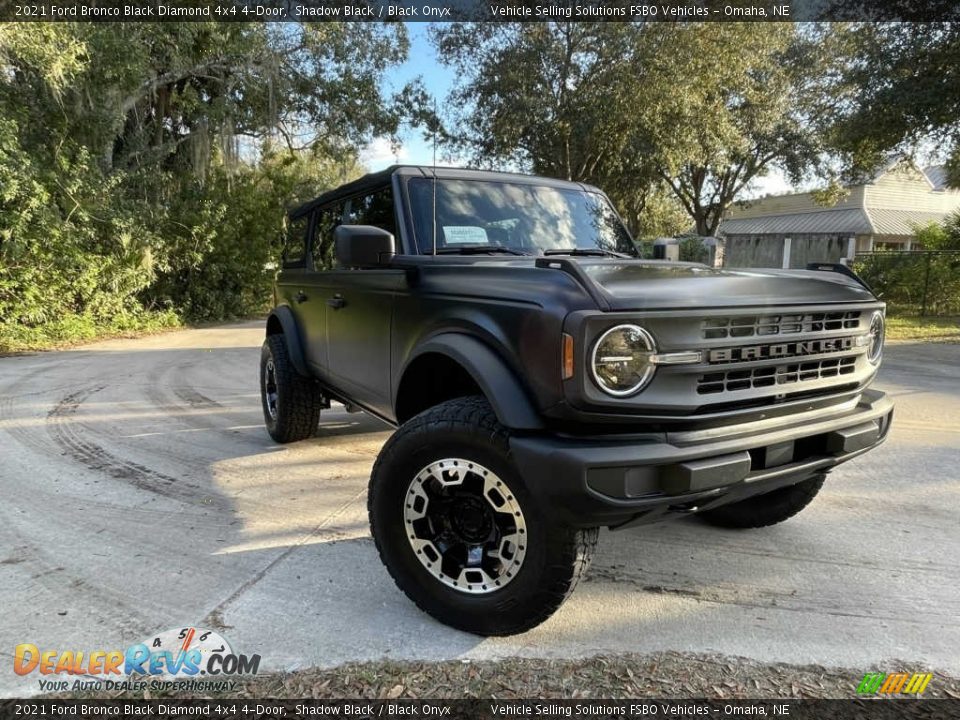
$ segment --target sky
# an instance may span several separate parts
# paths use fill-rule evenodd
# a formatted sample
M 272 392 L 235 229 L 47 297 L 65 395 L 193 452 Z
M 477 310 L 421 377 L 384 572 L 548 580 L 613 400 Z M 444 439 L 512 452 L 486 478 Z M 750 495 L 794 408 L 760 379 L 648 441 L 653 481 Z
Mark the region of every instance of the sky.
M 399 90 L 403 85 L 420 77 L 426 89 L 438 101 L 438 110 L 442 111 L 442 104 L 454 84 L 454 70 L 440 64 L 435 49 L 428 38 L 430 23 L 415 22 L 406 24 L 410 43 L 410 51 L 406 62 L 388 72 L 383 87 L 386 95 Z M 433 163 L 433 144 L 423 139 L 421 131 L 407 128 L 401 135 L 401 144 L 399 148 L 392 148 L 388 137 L 377 138 L 361 155 L 361 159 L 370 171 L 374 171 L 395 163 L 404 163 L 429 165 Z
M 427 91 L 437 99 L 439 112 L 443 115 L 443 103 L 455 82 L 455 75 L 452 69 L 440 64 L 435 49 L 429 39 L 430 23 L 415 22 L 406 24 L 410 43 L 410 49 L 407 62 L 387 72 L 382 88 L 387 95 L 420 76 Z M 378 170 L 392 164 L 406 164 L 429 165 L 433 163 L 433 145 L 424 139 L 420 131 L 407 128 L 400 133 L 400 145 L 394 149 L 388 137 L 376 138 L 361 154 L 361 160 L 370 171 Z M 783 172 L 773 169 L 767 176 L 754 181 L 753 186 L 738 199 L 751 199 L 770 194 L 781 194 L 793 191 Z M 440 165 L 449 164 L 439 160 Z

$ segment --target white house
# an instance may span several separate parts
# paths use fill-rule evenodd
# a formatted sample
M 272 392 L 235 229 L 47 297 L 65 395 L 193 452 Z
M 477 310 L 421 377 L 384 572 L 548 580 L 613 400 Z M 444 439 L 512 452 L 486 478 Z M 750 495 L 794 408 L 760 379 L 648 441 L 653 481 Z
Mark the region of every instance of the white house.
M 808 262 L 840 262 L 843 258 L 852 259 L 857 252 L 885 249 L 894 250 L 919 249 L 913 239 L 915 227 L 942 221 L 951 213 L 960 210 L 960 191 L 946 188 L 944 167 L 936 166 L 920 169 L 910 161 L 898 161 L 888 166 L 867 183 L 849 187 L 844 198 L 831 207 L 817 204 L 810 193 L 798 193 L 768 197 L 733 206 L 720 225 L 719 233 L 724 239 L 724 264 L 731 267 L 805 267 Z

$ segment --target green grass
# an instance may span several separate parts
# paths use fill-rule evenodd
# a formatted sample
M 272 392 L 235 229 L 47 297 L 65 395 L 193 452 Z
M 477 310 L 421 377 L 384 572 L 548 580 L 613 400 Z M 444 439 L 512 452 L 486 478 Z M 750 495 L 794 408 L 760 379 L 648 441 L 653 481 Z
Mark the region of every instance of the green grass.
M 129 313 L 117 316 L 108 321 L 100 321 L 87 315 L 68 315 L 54 321 L 30 327 L 22 324 L 0 322 L 0 355 L 34 351 L 53 350 L 114 337 L 135 337 L 182 326 L 182 322 L 173 311 Z
M 960 316 L 948 317 L 924 318 L 895 316 L 887 318 L 886 337 L 890 340 L 903 340 L 960 343 Z

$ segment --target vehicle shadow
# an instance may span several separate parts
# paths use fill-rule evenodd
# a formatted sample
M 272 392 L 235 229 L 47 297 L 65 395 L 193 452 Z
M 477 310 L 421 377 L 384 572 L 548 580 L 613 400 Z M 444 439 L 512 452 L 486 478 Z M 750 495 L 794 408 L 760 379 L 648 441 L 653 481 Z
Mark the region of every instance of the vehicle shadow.
M 245 652 L 258 652 L 270 668 L 392 655 L 400 648 L 413 654 L 441 644 L 453 655 L 473 648 L 480 640 L 448 629 L 427 618 L 399 593 L 379 560 L 367 530 L 366 487 L 373 459 L 392 430 L 379 420 L 335 406 L 323 413 L 316 437 L 286 446 L 275 444 L 264 431 L 257 384 L 260 330 L 251 331 L 249 346 L 225 340 L 205 347 L 161 347 L 178 336 L 149 339 L 160 348 L 85 350 L 0 359 L 0 444 L 4 449 L 0 481 L 0 606 L 0 637 L 22 637 L 49 647 L 123 647 L 171 627 L 193 624 L 216 628 Z M 0 693 L 36 691 L 34 678 L 0 680 Z

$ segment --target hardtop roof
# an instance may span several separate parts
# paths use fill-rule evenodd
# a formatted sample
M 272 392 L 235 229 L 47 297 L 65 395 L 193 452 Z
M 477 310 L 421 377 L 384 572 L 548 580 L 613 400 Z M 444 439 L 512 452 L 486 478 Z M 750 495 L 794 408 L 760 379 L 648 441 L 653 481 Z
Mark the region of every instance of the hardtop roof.
M 388 185 L 393 175 L 443 179 L 464 179 L 484 181 L 503 181 L 508 180 L 512 182 L 599 192 L 597 188 L 581 183 L 525 174 L 449 167 L 440 167 L 413 165 L 392 165 L 382 170 L 367 174 L 357 179 L 326 192 L 314 199 L 291 210 L 289 214 L 291 218 L 299 217 L 323 205 L 378 189 Z

